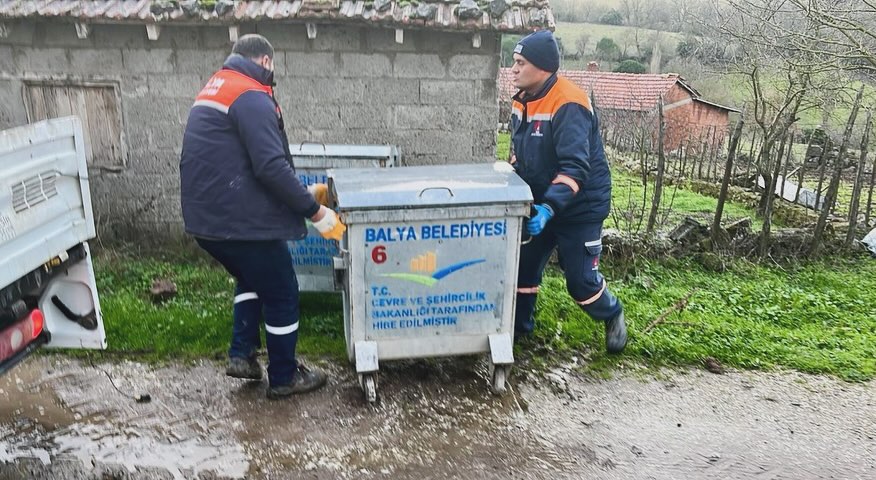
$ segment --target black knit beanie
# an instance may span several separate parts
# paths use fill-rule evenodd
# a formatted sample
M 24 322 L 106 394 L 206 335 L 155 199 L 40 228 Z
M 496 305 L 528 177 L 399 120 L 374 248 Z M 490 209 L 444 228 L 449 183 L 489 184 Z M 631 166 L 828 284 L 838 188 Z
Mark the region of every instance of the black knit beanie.
M 547 30 L 542 30 L 531 34 L 519 41 L 515 48 L 514 52 L 521 55 L 538 68 L 553 73 L 557 72 L 559 68 L 559 50 L 555 39 L 551 31 Z

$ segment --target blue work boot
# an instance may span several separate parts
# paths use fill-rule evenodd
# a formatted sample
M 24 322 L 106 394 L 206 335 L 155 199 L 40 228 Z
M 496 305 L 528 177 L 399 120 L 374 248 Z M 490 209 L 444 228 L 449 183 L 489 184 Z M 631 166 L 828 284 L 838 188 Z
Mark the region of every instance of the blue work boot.
M 607 352 L 613 354 L 621 353 L 625 348 L 627 341 L 627 333 L 623 310 L 621 310 L 616 316 L 605 322 L 605 332 Z
M 327 381 L 327 376 L 324 372 L 317 370 L 311 370 L 299 364 L 294 374 L 292 383 L 284 385 L 270 386 L 267 391 L 267 398 L 272 399 L 278 399 L 287 397 L 296 394 L 307 393 L 318 389 L 324 386 Z
M 261 380 L 263 375 L 261 366 L 255 357 L 246 358 L 240 357 L 230 357 L 227 364 L 226 375 L 231 377 L 252 380 Z

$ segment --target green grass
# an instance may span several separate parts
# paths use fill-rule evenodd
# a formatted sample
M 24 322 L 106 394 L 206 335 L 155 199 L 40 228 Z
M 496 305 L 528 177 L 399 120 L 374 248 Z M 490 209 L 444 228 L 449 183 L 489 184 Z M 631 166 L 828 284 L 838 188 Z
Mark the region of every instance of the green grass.
M 510 134 L 505 132 L 501 132 L 498 134 L 497 145 L 497 159 L 504 161 L 507 161 L 510 155 Z
M 511 139 L 510 133 L 506 132 L 499 132 L 497 139 L 497 150 L 496 154 L 498 159 L 503 161 L 509 158 L 510 154 L 510 149 Z
M 708 355 L 730 366 L 745 368 L 785 367 L 813 373 L 823 373 L 854 381 L 872 379 L 876 373 L 876 297 L 860 293 L 876 291 L 876 262 L 869 260 L 836 264 L 809 264 L 790 271 L 738 262 L 723 274 L 705 270 L 693 261 L 669 261 L 663 263 L 641 262 L 629 278 L 615 279 L 610 262 L 603 263 L 612 289 L 625 304 L 632 339 L 627 354 L 618 359 L 604 355 L 602 326 L 588 319 L 568 296 L 562 277 L 555 272 L 547 274 L 538 303 L 536 336 L 521 352 L 535 364 L 557 362 L 575 355 L 586 357 L 592 369 L 631 361 L 653 365 L 695 365 Z M 138 354 L 147 359 L 168 360 L 223 356 L 229 342 L 233 285 L 226 273 L 213 263 L 100 256 L 95 261 L 109 352 L 124 355 Z M 306 354 L 344 359 L 341 298 L 330 294 L 303 294 L 299 352 Z M 163 305 L 153 305 L 146 294 L 153 277 L 171 278 L 178 284 L 179 296 Z M 650 322 L 694 288 L 699 288 L 685 311 L 674 314 L 648 334 L 642 332 Z
M 844 218 L 848 216 L 851 206 L 854 187 L 853 181 L 844 178 L 839 184 L 835 213 L 837 215 Z M 867 195 L 869 187 L 869 177 L 865 176 L 860 199 L 858 212 L 862 215 L 866 209 Z M 812 190 L 816 190 L 818 186 L 818 177 L 817 171 L 812 173 L 806 173 L 804 180 L 804 187 Z M 833 172 L 828 170 L 825 174 L 822 186 L 822 195 L 826 196 Z M 797 179 L 795 174 L 794 178 L 788 179 L 796 184 Z M 817 213 L 813 212 L 813 218 L 817 217 Z
M 835 214 L 844 217 L 849 213 L 854 185 L 853 180 L 848 177 L 848 170 L 846 170 L 839 184 L 837 203 Z M 792 167 L 788 170 L 789 176 L 788 180 L 794 184 L 798 184 L 798 174 L 792 170 L 799 165 L 805 154 L 808 145 L 804 143 L 795 143 L 792 147 Z M 818 169 L 810 166 L 805 170 L 803 187 L 815 191 L 818 186 L 819 174 Z M 869 184 L 868 170 L 872 164 L 872 157 L 868 157 L 863 184 L 864 191 L 860 201 L 859 212 L 866 208 L 866 195 Z M 833 171 L 832 166 L 828 165 L 822 185 L 822 195 L 826 195 Z M 750 137 L 744 137 L 740 143 L 739 152 L 746 154 L 752 151 Z M 855 159 L 855 165 L 860 155 L 860 150 L 849 148 L 848 157 Z M 738 171 L 744 170 L 745 164 L 737 165 Z M 750 172 L 754 176 L 756 166 L 752 165 Z M 817 212 L 812 212 L 813 217 L 817 216 Z
M 829 374 L 851 381 L 870 380 L 876 375 L 876 296 L 860 294 L 876 289 L 876 262 L 866 261 L 829 264 L 819 263 L 796 267 L 790 271 L 739 262 L 729 272 L 719 274 L 705 270 L 692 261 L 641 264 L 635 276 L 610 283 L 612 290 L 624 301 L 631 339 L 626 357 L 646 359 L 653 365 L 695 364 L 709 356 L 733 367 L 764 369 L 784 367 L 811 373 Z M 600 366 L 620 362 L 604 354 L 602 325 L 588 319 L 568 297 L 562 277 L 551 273 L 544 282 L 537 309 L 536 345 L 557 354 L 589 353 L 591 365 Z M 665 322 L 644 334 L 647 325 L 695 288 L 699 288 L 684 311 L 670 314 Z
M 614 168 L 612 174 L 612 213 L 607 220 L 605 226 L 609 228 L 618 228 L 626 231 L 635 230 L 638 225 L 644 230 L 644 222 L 640 222 L 638 218 L 649 215 L 654 188 L 654 179 L 650 180 L 646 192 L 640 177 Z M 688 215 L 708 222 L 714 217 L 718 199 L 671 185 L 666 185 L 661 198 L 661 205 L 658 211 L 659 229 L 666 230 L 676 226 Z M 756 219 L 754 209 L 728 201 L 724 207 L 723 222 L 728 222 L 747 217 L 752 219 L 752 228 L 759 229 L 762 222 Z
M 143 354 L 148 358 L 187 358 L 222 355 L 228 348 L 232 321 L 232 301 L 234 284 L 232 278 L 216 264 L 199 259 L 189 262 L 182 260 L 140 259 L 102 255 L 95 260 L 98 285 L 108 342 L 108 351 Z M 301 311 L 302 318 L 298 351 L 307 354 L 329 355 L 340 358 L 345 355 L 340 296 L 326 294 L 302 294 Z M 161 305 L 155 305 L 149 299 L 149 288 L 154 278 L 170 278 L 177 284 L 179 293 L 175 298 Z

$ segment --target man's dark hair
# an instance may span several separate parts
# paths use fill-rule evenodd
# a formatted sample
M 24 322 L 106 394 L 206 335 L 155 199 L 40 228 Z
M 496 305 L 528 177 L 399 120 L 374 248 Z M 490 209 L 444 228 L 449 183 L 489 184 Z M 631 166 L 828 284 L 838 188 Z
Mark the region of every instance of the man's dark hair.
M 240 37 L 234 44 L 232 49 L 232 53 L 240 55 L 250 59 L 258 59 L 266 55 L 273 60 L 274 54 L 274 49 L 268 40 L 263 36 L 256 34 L 247 34 Z

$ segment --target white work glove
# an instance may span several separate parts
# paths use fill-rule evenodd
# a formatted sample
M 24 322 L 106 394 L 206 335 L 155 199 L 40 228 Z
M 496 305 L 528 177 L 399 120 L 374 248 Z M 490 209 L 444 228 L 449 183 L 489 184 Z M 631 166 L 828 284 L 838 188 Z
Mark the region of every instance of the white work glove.
M 323 238 L 339 241 L 341 240 L 346 229 L 346 227 L 340 220 L 334 211 L 324 206 L 320 206 L 320 212 L 323 214 L 321 219 L 317 221 L 312 221 L 313 225 L 319 232 Z
M 497 172 L 510 173 L 514 173 L 514 166 L 510 163 L 503 161 L 496 161 L 493 165 L 493 169 Z

